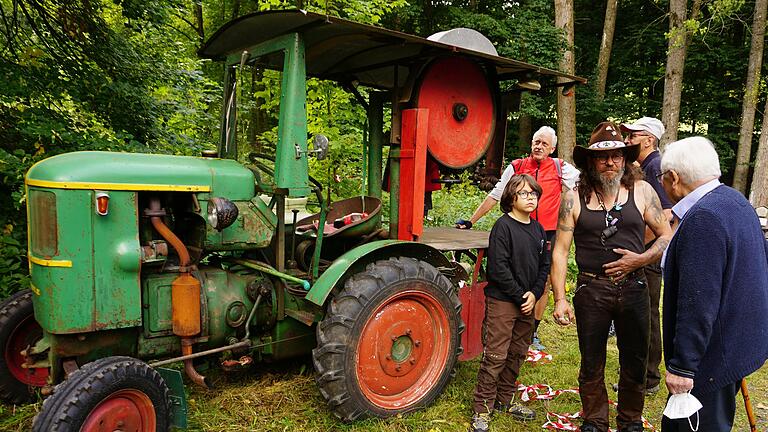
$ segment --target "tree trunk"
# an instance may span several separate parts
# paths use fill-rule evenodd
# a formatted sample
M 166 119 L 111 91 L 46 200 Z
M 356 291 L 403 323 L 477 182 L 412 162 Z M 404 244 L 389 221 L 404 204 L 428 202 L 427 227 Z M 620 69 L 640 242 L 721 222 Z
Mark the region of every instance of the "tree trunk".
M 607 0 L 606 5 L 606 9 L 602 39 L 597 68 L 597 77 L 595 85 L 596 89 L 596 100 L 601 101 L 604 99 L 605 93 L 608 70 L 613 42 L 617 11 L 618 0 Z
M 687 0 L 670 0 L 670 9 L 669 22 L 670 34 L 668 44 L 668 55 L 666 65 L 664 92 L 662 111 L 662 122 L 665 127 L 665 132 L 660 141 L 660 145 L 663 146 L 670 142 L 677 140 L 677 135 L 683 78 L 687 44 L 686 32 L 684 26 L 687 10 Z
M 665 132 L 660 141 L 660 145 L 663 146 L 670 142 L 677 140 L 677 136 L 684 71 L 687 47 L 689 42 L 689 35 L 684 25 L 687 12 L 687 0 L 670 0 L 670 35 L 668 45 L 668 54 L 666 66 L 664 94 L 662 110 L 662 121 L 665 127 Z M 698 19 L 702 0 L 694 0 L 690 19 Z
M 576 106 L 574 89 L 568 96 L 563 95 L 562 91 L 557 91 L 557 129 L 559 154 L 564 160 L 572 161 L 572 157 L 576 134 Z M 573 75 L 575 70 L 575 65 L 573 48 L 574 40 L 574 15 L 573 0 L 555 0 L 555 23 L 556 27 L 563 29 L 566 37 L 567 47 L 560 64 L 560 70 L 565 73 Z M 558 78 L 558 82 L 568 81 L 564 78 Z
M 751 154 L 756 106 L 759 95 L 760 77 L 761 73 L 764 42 L 766 17 L 766 11 L 768 4 L 768 0 L 756 0 L 752 30 L 752 37 L 745 92 L 742 108 L 742 115 L 738 149 L 734 174 L 733 187 L 746 195 L 749 169 L 749 161 Z
M 521 114 L 519 118 L 518 125 L 518 144 L 515 149 L 524 149 L 526 153 L 530 151 L 532 133 L 533 135 L 533 128 L 532 119 L 530 115 L 526 114 Z
M 199 40 L 199 47 L 202 47 L 205 41 L 204 25 L 203 16 L 202 2 L 196 2 L 194 7 L 195 13 L 196 32 L 198 36 Z
M 763 206 L 768 206 L 768 99 L 764 111 L 761 133 L 759 140 L 755 164 L 755 169 L 752 180 L 751 191 L 749 197 L 750 201 L 754 207 Z

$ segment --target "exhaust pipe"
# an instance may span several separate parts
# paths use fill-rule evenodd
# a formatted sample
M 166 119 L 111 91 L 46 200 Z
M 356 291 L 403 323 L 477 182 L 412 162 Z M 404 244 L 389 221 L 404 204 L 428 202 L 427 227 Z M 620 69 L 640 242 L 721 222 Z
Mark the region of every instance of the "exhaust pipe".
M 206 388 L 211 388 L 205 376 L 202 375 L 194 368 L 192 359 L 186 359 L 184 362 L 184 370 L 187 375 L 194 383 Z M 191 338 L 182 338 L 181 343 L 182 355 L 185 356 L 190 355 L 194 352 L 192 346 L 194 342 Z
M 185 245 L 165 224 L 161 218 L 167 214 L 161 207 L 159 198 L 154 197 L 150 199 L 150 208 L 144 212 L 149 217 L 154 228 L 176 251 L 179 257 L 179 268 L 180 274 L 172 283 L 172 317 L 173 333 L 181 338 L 182 356 L 187 356 L 193 353 L 194 336 L 198 335 L 201 331 L 200 313 L 201 309 L 200 299 L 201 287 L 200 281 L 190 274 L 190 255 Z M 195 370 L 191 359 L 184 360 L 185 372 L 194 383 L 210 388 L 205 378 Z

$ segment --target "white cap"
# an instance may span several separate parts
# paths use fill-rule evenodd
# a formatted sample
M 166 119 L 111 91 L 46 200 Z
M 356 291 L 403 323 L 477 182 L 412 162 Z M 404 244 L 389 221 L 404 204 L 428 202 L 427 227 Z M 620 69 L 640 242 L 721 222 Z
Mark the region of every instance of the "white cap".
M 622 124 L 621 129 L 626 132 L 632 132 L 645 131 L 650 133 L 658 139 L 660 139 L 665 132 L 665 128 L 661 121 L 655 118 L 649 117 L 643 117 L 632 124 Z

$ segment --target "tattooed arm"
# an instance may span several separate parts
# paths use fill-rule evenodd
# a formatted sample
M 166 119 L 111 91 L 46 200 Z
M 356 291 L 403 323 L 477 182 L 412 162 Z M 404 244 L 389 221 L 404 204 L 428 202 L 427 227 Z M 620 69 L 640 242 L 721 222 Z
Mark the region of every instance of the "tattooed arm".
M 646 245 L 656 239 L 656 235 L 647 224 L 646 226 L 644 238 L 644 244 Z M 667 223 L 671 225 L 672 213 L 671 209 L 662 209 L 662 211 L 665 216 L 667 220 Z
M 555 304 L 553 315 L 556 322 L 561 325 L 566 325 L 574 319 L 573 312 L 568 302 L 565 298 L 565 285 L 567 270 L 568 255 L 573 238 L 573 234 L 580 209 L 577 191 L 567 190 L 561 196 L 557 233 L 552 252 L 551 280 Z
M 672 230 L 669 222 L 671 215 L 671 210 L 666 210 L 662 209 L 660 200 L 654 189 L 647 182 L 641 182 L 644 188 L 645 210 L 643 216 L 647 226 L 653 231 L 657 239 L 653 246 L 643 255 L 650 254 L 646 258 L 649 264 L 660 258 L 670 241 L 672 236 Z
M 668 219 L 661 207 L 661 203 L 654 189 L 646 181 L 640 181 L 635 184 L 635 198 L 637 207 L 641 210 L 645 223 L 653 232 L 658 237 L 653 246 L 641 255 L 625 249 L 618 248 L 613 251 L 623 256 L 619 260 L 603 265 L 606 275 L 620 278 L 659 259 L 669 243 L 672 233 Z

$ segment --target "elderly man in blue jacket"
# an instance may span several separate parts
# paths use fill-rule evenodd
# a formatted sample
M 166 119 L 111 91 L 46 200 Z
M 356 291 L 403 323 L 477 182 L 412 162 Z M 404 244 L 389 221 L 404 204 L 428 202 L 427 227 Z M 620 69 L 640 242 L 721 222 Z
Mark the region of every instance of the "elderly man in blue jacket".
M 755 211 L 743 195 L 718 181 L 721 174 L 718 156 L 711 142 L 704 137 L 691 137 L 669 144 L 664 151 L 661 162 L 660 180 L 669 198 L 676 203 L 672 209 L 677 226 L 674 236 L 662 258 L 664 285 L 663 312 L 663 345 L 666 369 L 666 385 L 671 395 L 690 391 L 702 404 L 699 414 L 700 431 L 731 431 L 736 404 L 736 394 L 743 378 L 761 367 L 768 357 L 768 248 Z M 663 417 L 662 432 L 691 430 L 687 418 L 674 420 Z

